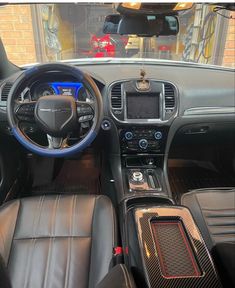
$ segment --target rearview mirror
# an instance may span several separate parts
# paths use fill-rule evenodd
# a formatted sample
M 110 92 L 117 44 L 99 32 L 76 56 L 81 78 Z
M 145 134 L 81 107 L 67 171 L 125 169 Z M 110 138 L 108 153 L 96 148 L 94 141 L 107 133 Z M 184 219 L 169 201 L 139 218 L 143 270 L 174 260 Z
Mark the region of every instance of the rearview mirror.
M 124 15 L 115 14 L 111 15 L 108 15 L 105 20 L 104 24 L 103 29 L 104 34 L 109 34 L 132 35 L 137 35 L 141 37 L 151 37 L 155 35 L 158 36 L 162 36 L 177 35 L 179 31 L 179 24 L 177 16 L 171 15 L 172 16 L 152 15 Z
M 106 34 L 118 34 L 118 26 L 121 19 L 121 15 L 117 14 L 112 14 L 107 16 L 106 15 L 105 21 L 103 27 L 103 33 Z

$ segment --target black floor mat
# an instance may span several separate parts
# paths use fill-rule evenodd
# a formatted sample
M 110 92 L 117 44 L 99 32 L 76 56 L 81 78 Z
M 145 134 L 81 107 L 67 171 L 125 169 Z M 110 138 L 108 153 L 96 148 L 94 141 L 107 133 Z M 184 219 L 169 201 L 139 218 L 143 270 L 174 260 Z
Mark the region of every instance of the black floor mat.
M 194 189 L 206 188 L 225 187 L 231 187 L 235 186 L 235 178 L 231 177 L 230 175 L 224 174 L 215 170 L 195 166 L 189 167 L 177 167 L 169 167 L 168 171 L 169 173 L 169 180 L 171 188 L 172 193 L 177 196 L 178 200 L 180 197 L 180 195 Z
M 32 189 L 32 195 L 51 194 L 100 194 L 100 167 L 98 161 L 91 155 L 86 155 L 79 160 L 65 160 L 58 174 L 54 180 L 49 183 L 41 185 L 35 185 Z

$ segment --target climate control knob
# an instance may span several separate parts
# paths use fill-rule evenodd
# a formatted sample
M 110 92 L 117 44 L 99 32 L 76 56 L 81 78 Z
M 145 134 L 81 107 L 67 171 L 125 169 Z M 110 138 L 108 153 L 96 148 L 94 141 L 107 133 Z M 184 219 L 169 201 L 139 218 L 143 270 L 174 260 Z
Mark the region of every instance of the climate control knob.
M 146 139 L 143 139 L 139 140 L 139 147 L 142 149 L 147 149 L 148 145 L 148 141 Z
M 133 138 L 133 133 L 129 131 L 128 130 L 125 134 L 125 139 L 128 140 L 132 140 Z
M 162 139 L 162 132 L 158 131 L 157 130 L 154 134 L 155 139 L 158 140 Z

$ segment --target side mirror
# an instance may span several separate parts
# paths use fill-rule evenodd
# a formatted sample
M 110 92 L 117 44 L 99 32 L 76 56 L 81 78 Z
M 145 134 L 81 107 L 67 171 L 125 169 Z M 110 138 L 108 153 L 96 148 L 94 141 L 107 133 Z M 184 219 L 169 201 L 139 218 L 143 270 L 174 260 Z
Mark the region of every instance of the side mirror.
M 115 14 L 111 15 L 108 15 L 105 20 L 104 24 L 103 29 L 104 34 L 109 34 L 132 35 L 137 35 L 141 37 L 151 37 L 155 35 L 157 36 L 164 36 L 177 35 L 179 31 L 179 24 L 177 16 L 173 15 L 168 16 L 160 15 L 124 15 Z

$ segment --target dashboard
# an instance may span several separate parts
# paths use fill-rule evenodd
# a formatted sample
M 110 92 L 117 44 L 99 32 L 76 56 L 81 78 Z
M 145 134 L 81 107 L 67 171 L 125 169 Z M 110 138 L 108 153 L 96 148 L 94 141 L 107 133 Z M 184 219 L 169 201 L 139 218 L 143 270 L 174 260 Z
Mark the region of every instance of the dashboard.
M 128 63 L 127 59 L 121 63 L 101 63 L 97 64 L 91 63 L 79 64 L 78 68 L 90 75 L 96 83 L 103 97 L 104 111 L 104 120 L 109 122 L 101 126 L 110 136 L 110 148 L 115 153 L 157 153 L 162 154 L 167 153 L 176 132 L 184 126 L 185 135 L 194 134 L 210 133 L 211 123 L 235 122 L 234 74 L 233 70 L 218 68 L 199 67 L 188 64 L 168 64 L 162 63 L 158 64 Z M 72 96 L 79 101 L 92 101 L 91 97 L 80 82 L 70 76 L 53 72 L 36 79 L 21 91 L 19 97 L 24 100 L 28 97 L 35 101 L 42 96 L 52 95 L 67 95 Z M 7 132 L 6 106 L 7 94 L 19 72 L 0 83 L 0 128 Z M 144 68 L 146 74 L 145 81 L 141 81 L 141 72 Z

